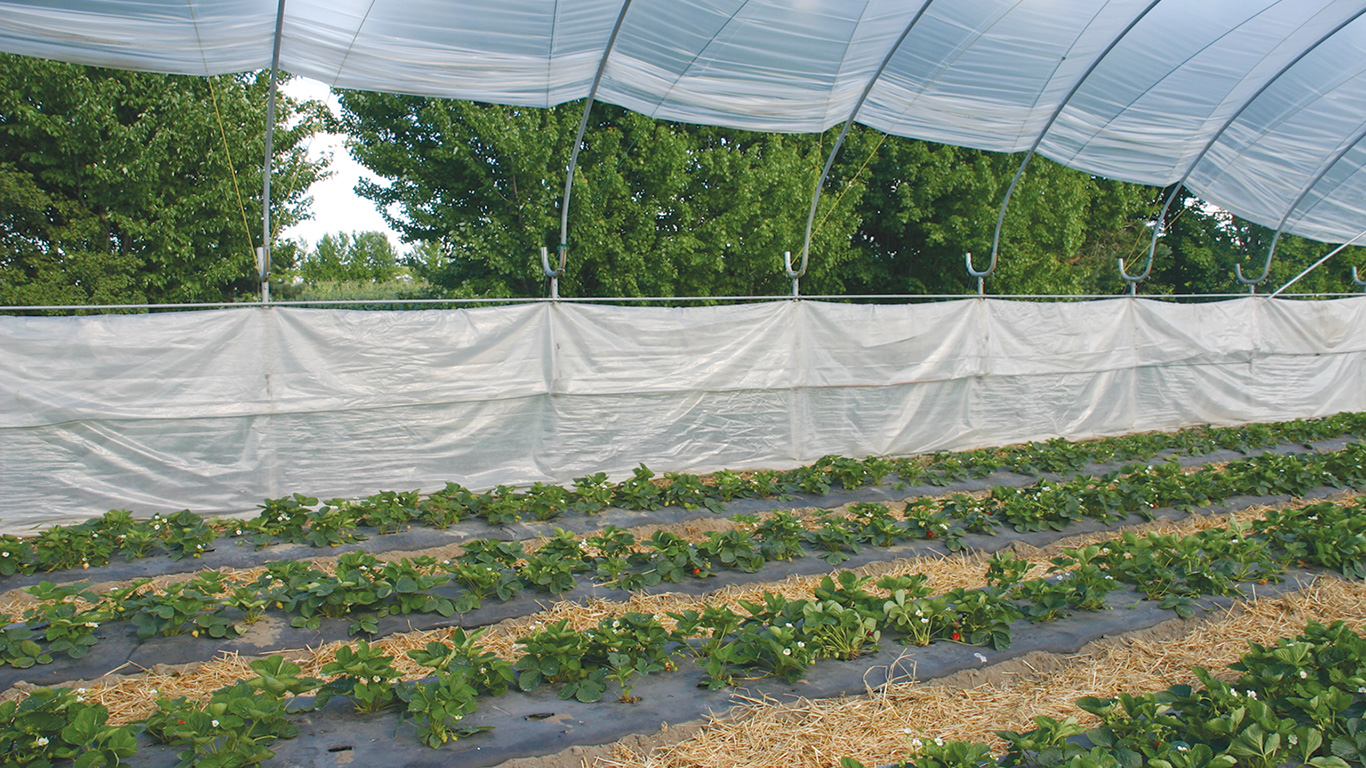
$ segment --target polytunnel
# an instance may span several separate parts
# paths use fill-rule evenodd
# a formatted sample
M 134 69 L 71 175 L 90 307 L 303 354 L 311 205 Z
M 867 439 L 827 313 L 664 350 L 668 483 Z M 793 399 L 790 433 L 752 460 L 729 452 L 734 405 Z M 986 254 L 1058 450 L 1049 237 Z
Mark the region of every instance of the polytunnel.
M 1085 436 L 1190 424 L 1304 416 L 1366 407 L 1360 300 L 1298 304 L 1249 299 L 1217 304 L 1013 304 L 992 299 L 917 306 L 861 307 L 795 302 L 687 309 L 589 306 L 564 302 L 390 316 L 281 308 L 109 318 L 4 318 L 0 323 L 3 452 L 0 488 L 17 511 L 4 525 L 38 524 L 114 506 L 230 512 L 249 509 L 262 497 L 308 488 L 338 495 L 457 479 L 472 485 L 562 480 L 584 471 L 625 472 L 640 461 L 678 471 L 793 464 L 829 453 L 895 453 L 1062 435 Z M 542 107 L 590 96 L 662 119 L 763 131 L 811 132 L 853 121 L 895 135 L 1003 152 L 1034 152 L 1087 173 L 1154 186 L 1184 185 L 1207 201 L 1254 222 L 1314 239 L 1344 243 L 1366 230 L 1366 19 L 1362 0 L 584 0 L 332 0 L 189 0 L 0 0 L 0 51 L 81 63 L 171 73 L 210 75 L 276 67 L 329 85 Z

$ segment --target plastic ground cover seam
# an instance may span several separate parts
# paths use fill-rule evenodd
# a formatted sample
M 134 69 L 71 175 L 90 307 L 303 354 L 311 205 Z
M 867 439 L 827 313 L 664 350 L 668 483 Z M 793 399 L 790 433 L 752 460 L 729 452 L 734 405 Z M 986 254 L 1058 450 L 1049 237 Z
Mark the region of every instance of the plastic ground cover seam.
M 21 669 L 0 667 L 0 690 L 21 681 L 45 687 L 78 680 L 93 680 L 116 671 L 131 672 L 161 664 L 181 664 L 206 661 L 225 651 L 251 657 L 354 639 L 349 633 L 351 618 L 323 619 L 318 630 L 292 627 L 287 614 L 273 613 L 250 627 L 244 636 L 226 639 L 182 635 L 138 639 L 133 622 L 107 622 L 95 632 L 99 640 L 80 660 L 59 656 L 50 664 Z M 787 561 L 769 561 L 754 574 L 726 568 L 707 578 L 664 583 L 640 590 L 634 594 L 676 593 L 699 596 L 730 585 L 775 582 L 793 575 L 813 575 L 856 568 L 865 564 L 928 555 L 947 555 L 950 551 L 939 541 L 917 540 L 890 547 L 869 547 L 835 567 L 808 550 L 806 556 Z M 476 628 L 535 613 L 550 602 L 565 601 L 583 602 L 592 599 L 625 600 L 632 593 L 598 585 L 586 581 L 556 597 L 526 589 L 507 602 L 491 602 L 475 610 L 448 618 L 435 614 L 392 615 L 378 620 L 377 638 L 401 632 L 455 627 Z M 968 533 L 961 538 L 968 551 L 990 554 L 1018 543 L 1039 547 L 1081 534 L 1110 530 L 1145 522 L 1144 518 L 1134 515 L 1109 525 L 1090 518 L 1072 522 L 1063 530 L 1019 532 L 1004 526 L 993 535 Z M 1210 516 L 1241 510 L 1254 505 L 1284 503 L 1290 496 L 1235 497 L 1200 509 L 1195 514 Z M 1189 518 L 1190 513 L 1172 508 L 1151 509 L 1155 518 L 1173 520 Z M 1343 489 L 1322 487 L 1300 496 L 1304 499 L 1324 498 Z M 432 591 L 437 595 L 454 596 L 461 588 L 449 583 Z
M 833 487 L 825 494 L 798 494 L 786 500 L 747 498 L 724 503 L 722 512 L 667 507 L 651 511 L 609 508 L 592 515 L 570 513 L 550 522 L 524 521 L 495 527 L 480 519 L 468 519 L 443 530 L 417 525 L 398 533 L 380 534 L 373 529 L 357 529 L 370 539 L 327 549 L 300 544 L 274 544 L 258 550 L 244 540 L 223 536 L 201 557 L 173 561 L 163 556 L 111 563 L 90 568 L 0 577 L 0 590 L 20 589 L 46 581 L 62 584 L 86 580 L 96 584 L 225 568 L 242 569 L 260 566 L 270 561 L 330 557 L 361 550 L 377 555 L 393 552 L 410 552 L 463 543 L 474 539 L 529 540 L 553 534 L 557 528 L 581 534 L 614 525 L 624 528 L 652 525 L 672 525 L 702 519 L 724 518 L 731 515 L 814 507 L 831 509 L 855 502 L 886 502 L 989 489 L 996 486 L 1023 487 L 1043 479 L 1063 481 L 1078 475 L 1099 475 L 1137 464 L 1159 464 L 1172 457 L 1172 451 L 1165 451 L 1147 460 L 1093 464 L 1069 474 L 1044 473 L 1024 474 L 1002 470 L 980 477 L 939 486 L 927 484 L 907 485 L 898 490 L 896 481 L 850 489 Z M 1360 441 L 1352 436 L 1341 436 L 1307 444 L 1287 443 L 1247 453 L 1224 449 L 1197 456 L 1181 455 L 1174 458 L 1186 468 L 1237 460 L 1267 453 L 1329 453 Z
M 572 747 L 610 743 L 633 733 L 652 733 L 663 723 L 680 724 L 727 711 L 750 697 L 823 698 L 860 694 L 889 682 L 929 681 L 967 669 L 981 668 L 1036 652 L 1072 654 L 1093 641 L 1146 629 L 1173 619 L 1173 614 L 1128 588 L 1109 594 L 1104 611 L 1075 613 L 1060 620 L 1038 624 L 1019 619 L 1011 625 L 1012 645 L 1005 651 L 941 641 L 924 647 L 904 647 L 884 636 L 881 649 L 851 661 L 822 660 L 809 668 L 806 678 L 792 685 L 777 678 L 765 678 L 736 689 L 708 690 L 701 688 L 702 670 L 688 658 L 681 661 L 677 672 L 641 677 L 634 687 L 639 703 L 561 701 L 546 686 L 529 693 L 513 690 L 497 699 L 481 699 L 479 711 L 466 721 L 473 726 L 492 726 L 494 730 L 461 739 L 434 750 L 421 744 L 394 710 L 369 715 L 356 712 L 350 701 L 335 700 L 316 712 L 302 713 L 292 719 L 301 731 L 296 738 L 273 743 L 276 756 L 262 765 L 304 768 L 336 768 L 359 765 L 417 768 L 487 768 L 515 758 L 551 755 Z M 1265 599 L 1304 589 L 1317 577 L 1313 572 L 1291 571 L 1279 585 L 1241 584 L 1247 593 Z M 144 735 L 140 739 L 140 751 L 128 764 L 152 768 L 169 768 L 179 747 L 160 746 Z M 1235 598 L 1211 597 L 1201 599 L 1198 619 L 1230 608 Z

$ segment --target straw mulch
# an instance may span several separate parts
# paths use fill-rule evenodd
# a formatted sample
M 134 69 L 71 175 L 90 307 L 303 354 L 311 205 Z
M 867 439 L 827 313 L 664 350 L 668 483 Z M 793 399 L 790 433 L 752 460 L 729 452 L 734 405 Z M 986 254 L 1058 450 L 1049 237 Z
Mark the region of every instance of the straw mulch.
M 1182 636 L 1162 638 L 1159 630 L 1152 638 L 1103 640 L 1068 658 L 1029 656 L 1012 672 L 975 671 L 933 684 L 902 684 L 869 696 L 817 701 L 758 702 L 728 717 L 716 719 L 692 738 L 645 753 L 615 744 L 613 758 L 598 758 L 595 768 L 827 768 L 838 765 L 840 756 L 854 757 L 871 766 L 909 758 L 911 737 L 977 741 L 1003 747 L 994 730 L 1030 730 L 1034 716 L 1077 717 L 1085 724 L 1094 720 L 1072 705 L 1081 696 L 1113 697 L 1116 693 L 1161 690 L 1176 684 L 1195 682 L 1189 670 L 1198 665 L 1231 679 L 1228 667 L 1246 651 L 1249 641 L 1267 644 L 1302 631 L 1307 622 L 1347 621 L 1360 631 L 1366 624 L 1366 584 L 1324 576 L 1307 589 L 1279 599 L 1243 602 L 1221 620 L 1201 623 Z

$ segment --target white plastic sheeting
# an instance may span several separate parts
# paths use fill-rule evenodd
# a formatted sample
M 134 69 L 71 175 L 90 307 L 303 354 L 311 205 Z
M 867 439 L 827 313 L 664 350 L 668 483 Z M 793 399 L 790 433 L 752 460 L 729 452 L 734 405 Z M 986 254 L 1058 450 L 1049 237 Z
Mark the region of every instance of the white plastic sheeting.
M 1341 243 L 1359 232 L 1366 221 L 1366 98 L 1366 0 L 631 0 L 618 41 L 608 56 L 599 98 L 660 118 L 768 131 L 806 132 L 826 129 L 849 118 L 860 92 L 874 81 L 858 121 L 889 133 L 992 150 L 1028 149 L 1063 103 L 1039 150 L 1046 156 L 1089 173 L 1162 186 L 1183 179 L 1206 200 L 1256 222 L 1311 237 Z M 463 98 L 516 105 L 549 106 L 586 96 L 623 0 L 0 0 L 0 50 L 91 64 L 187 74 L 216 74 L 270 67 L 277 14 L 282 7 L 281 68 L 340 87 Z M 889 67 L 874 80 L 879 64 L 891 52 Z
M 330 497 L 443 486 L 448 479 L 476 488 L 544 481 L 563 483 L 598 470 L 622 477 L 642 461 L 658 472 L 797 466 L 831 453 L 854 456 L 965 448 L 1060 436 L 1076 438 L 1189 425 L 1287 419 L 1366 409 L 1366 298 L 1304 303 L 1251 298 L 1211 304 L 1177 305 L 1135 298 L 1075 303 L 1019 303 L 981 298 L 901 307 L 792 301 L 703 308 L 631 308 L 554 302 L 451 311 L 371 312 L 263 308 L 147 315 L 52 318 L 0 317 L 0 530 L 12 531 L 129 508 L 142 515 L 187 507 L 208 514 L 249 511 L 264 498 L 299 492 Z

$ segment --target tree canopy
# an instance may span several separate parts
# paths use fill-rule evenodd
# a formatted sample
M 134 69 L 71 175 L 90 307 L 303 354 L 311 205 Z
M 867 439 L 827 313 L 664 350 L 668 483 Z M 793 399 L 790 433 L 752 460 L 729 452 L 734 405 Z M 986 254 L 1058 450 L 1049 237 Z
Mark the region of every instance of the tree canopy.
M 811 192 L 838 129 L 817 135 L 764 134 L 658 121 L 608 105 L 596 104 L 581 151 L 570 211 L 569 264 L 560 292 L 573 296 L 636 296 L 761 295 L 787 292 L 781 254 L 800 251 Z M 439 242 L 443 257 L 423 276 L 458 296 L 536 296 L 544 293 L 538 250 L 556 246 L 564 173 L 583 102 L 538 110 L 366 92 L 342 92 L 342 127 L 350 136 L 352 154 L 386 183 L 363 182 L 358 191 L 378 204 L 406 240 Z M 998 209 L 1020 157 L 887 136 L 855 125 L 823 191 L 804 292 L 818 294 L 957 294 L 976 290 L 962 263 L 971 251 L 979 269 L 987 266 Z M 1012 294 L 1101 294 L 1125 291 L 1115 261 L 1125 257 L 1130 273 L 1141 272 L 1164 190 L 1091 177 L 1039 158 L 1032 162 L 1007 212 L 997 269 L 988 282 L 989 292 Z M 1241 258 L 1247 275 L 1259 275 L 1271 231 L 1226 217 L 1190 198 L 1174 207 L 1153 273 L 1143 292 L 1241 292 L 1232 267 Z M 1321 244 L 1284 236 L 1268 282 L 1288 278 L 1328 249 Z M 1351 291 L 1346 256 L 1301 285 L 1309 291 Z
M 261 182 L 267 76 L 258 74 L 202 79 L 117 71 L 0 55 L 0 305 L 229 301 L 256 291 L 253 249 L 260 244 Z M 413 248 L 401 261 L 380 233 L 329 234 L 312 249 L 280 243 L 276 264 L 296 258 L 304 286 L 282 287 L 281 298 L 518 297 L 546 295 L 538 250 L 557 248 L 565 169 L 583 102 L 538 110 L 369 92 L 341 92 L 342 114 L 332 125 L 347 133 L 354 157 L 383 180 L 359 186 Z M 811 194 L 838 129 L 815 135 L 767 134 L 659 121 L 609 105 L 596 104 L 582 146 L 570 212 L 569 268 L 560 285 L 564 296 L 737 296 L 786 294 L 782 253 L 799 253 Z M 976 290 L 962 263 L 965 251 L 986 267 L 997 211 L 1019 157 L 888 136 L 855 125 L 822 191 L 804 294 L 961 294 Z M 1003 228 L 999 265 L 986 287 L 996 294 L 1106 294 L 1125 290 L 1114 263 L 1124 257 L 1131 272 L 1141 271 L 1163 190 L 1103 180 L 1036 158 L 1016 191 Z M 1170 212 L 1146 293 L 1241 293 L 1232 268 L 1259 275 L 1274 232 L 1230 217 L 1185 194 Z M 275 140 L 272 222 L 279 231 L 307 215 L 307 188 L 326 171 L 306 157 L 304 141 L 326 121 L 323 105 L 283 99 Z M 1329 245 L 1282 237 L 1264 290 L 1272 290 L 1329 249 Z M 1355 247 L 1305 279 L 1295 290 L 1351 292 L 1350 265 L 1362 261 Z
M 109 70 L 0 54 L 0 305 L 222 301 L 256 289 L 254 248 L 260 244 L 265 117 L 267 74 L 198 78 Z M 307 160 L 302 142 L 321 125 L 320 105 L 282 100 L 274 143 L 272 222 L 279 230 L 307 215 L 307 188 L 324 172 L 320 164 Z

